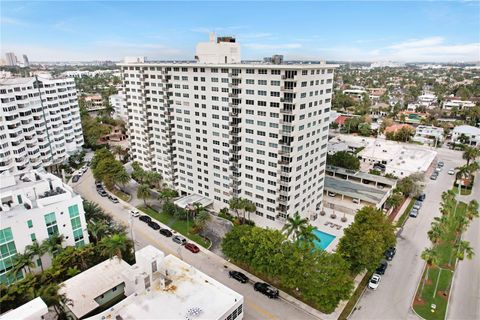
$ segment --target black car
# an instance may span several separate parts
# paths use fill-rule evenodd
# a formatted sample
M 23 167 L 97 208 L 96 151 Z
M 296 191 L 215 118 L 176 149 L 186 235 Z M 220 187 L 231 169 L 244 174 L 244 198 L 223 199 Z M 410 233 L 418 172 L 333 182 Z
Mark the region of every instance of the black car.
M 426 197 L 426 195 L 427 194 L 424 193 L 420 194 L 417 198 L 418 201 L 424 201 Z
M 95 180 L 95 184 L 97 188 L 102 187 L 102 182 L 97 180 L 96 182 Z
M 76 183 L 76 181 L 77 183 L 80 177 L 81 176 L 75 175 L 74 175 L 72 179 L 72 182 Z
M 375 273 L 380 275 L 384 275 L 387 268 L 388 267 L 388 263 L 386 261 L 382 261 L 379 266 L 376 270 Z
M 389 261 L 391 261 L 395 255 L 396 253 L 396 249 L 395 247 L 391 247 L 387 249 L 384 254 L 385 258 Z
M 249 279 L 248 278 L 247 276 L 246 276 L 242 273 L 241 272 L 232 270 L 233 271 L 229 271 L 229 276 L 242 283 L 247 283 Z
M 169 237 L 171 237 L 173 234 L 170 230 L 166 229 L 160 229 L 159 232 L 161 234 L 164 236 Z
M 151 222 L 151 218 L 149 216 L 143 215 L 144 216 L 140 216 L 139 219 L 140 220 L 146 223 L 147 223 Z
M 159 225 L 155 222 L 152 221 L 148 222 L 148 224 L 151 228 L 155 230 L 159 230 L 160 229 L 160 225 Z
M 260 282 L 256 282 L 254 285 L 254 290 L 262 293 L 272 299 L 277 298 L 279 297 L 279 293 L 278 289 L 275 288 L 266 283 Z

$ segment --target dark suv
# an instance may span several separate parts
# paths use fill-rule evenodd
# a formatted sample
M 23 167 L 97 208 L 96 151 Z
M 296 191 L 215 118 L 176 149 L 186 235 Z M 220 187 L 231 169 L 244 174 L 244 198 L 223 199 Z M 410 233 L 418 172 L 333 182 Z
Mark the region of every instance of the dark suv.
M 391 261 L 395 255 L 396 253 L 396 249 L 395 247 L 391 247 L 387 249 L 384 254 L 385 258 L 389 261 Z
M 247 276 L 246 276 L 242 273 L 241 272 L 232 270 L 233 271 L 229 271 L 229 276 L 242 283 L 246 283 L 249 280 Z
M 384 275 L 387 268 L 388 267 L 388 263 L 386 261 L 382 261 L 379 266 L 376 270 L 375 273 L 380 275 Z
M 159 232 L 161 234 L 164 236 L 168 237 L 172 237 L 173 233 L 170 230 L 166 229 L 160 229 Z
M 272 299 L 278 298 L 279 297 L 279 293 L 278 289 L 275 288 L 266 283 L 260 282 L 256 282 L 254 285 L 254 290 L 262 293 Z
M 140 220 L 146 223 L 147 223 L 151 222 L 151 218 L 149 216 L 143 215 L 144 216 L 140 216 L 139 219 Z
M 155 230 L 159 230 L 160 229 L 160 225 L 153 221 L 149 221 L 151 222 L 148 222 L 148 224 L 151 228 Z

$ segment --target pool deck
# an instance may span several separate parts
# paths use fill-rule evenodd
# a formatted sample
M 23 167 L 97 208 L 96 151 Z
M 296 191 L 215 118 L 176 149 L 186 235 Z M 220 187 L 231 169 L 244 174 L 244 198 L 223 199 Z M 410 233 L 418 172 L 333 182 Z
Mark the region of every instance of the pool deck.
M 329 208 L 324 208 L 326 214 L 323 216 L 319 215 L 315 221 L 311 221 L 311 224 L 316 227 L 320 231 L 335 236 L 335 238 L 329 245 L 325 250 L 329 252 L 335 252 L 337 246 L 340 238 L 343 236 L 343 230 L 351 224 L 354 220 L 354 216 L 350 214 L 346 214 L 333 210 Z M 335 227 L 331 227 L 331 223 L 341 226 L 341 228 Z M 345 215 L 347 222 L 342 222 L 341 219 Z M 335 219 L 331 218 L 331 214 L 335 213 L 336 217 Z

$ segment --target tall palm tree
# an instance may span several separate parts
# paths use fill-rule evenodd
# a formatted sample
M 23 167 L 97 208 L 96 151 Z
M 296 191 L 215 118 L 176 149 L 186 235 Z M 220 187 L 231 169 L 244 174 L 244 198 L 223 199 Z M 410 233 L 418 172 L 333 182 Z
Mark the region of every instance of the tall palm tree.
M 251 201 L 247 199 L 243 199 L 243 210 L 248 213 L 248 220 L 250 220 L 250 214 L 254 212 L 256 212 L 256 204 Z M 244 218 L 245 220 L 245 217 Z
M 170 202 L 170 200 L 178 196 L 178 192 L 176 190 L 169 188 L 164 188 L 160 191 L 159 195 L 159 199 L 163 200 L 165 202 Z
M 126 184 L 131 181 L 131 176 L 128 174 L 126 170 L 121 170 L 114 176 L 115 184 L 119 184 L 123 187 L 121 189 L 123 192 L 123 188 L 124 190 Z
M 143 199 L 145 206 L 147 207 L 148 205 L 146 201 L 146 199 L 150 198 L 151 194 L 151 192 L 150 187 L 146 184 L 142 184 L 138 187 L 137 192 L 137 197 L 141 199 Z
M 106 216 L 101 208 L 97 203 L 85 200 L 83 203 L 85 214 L 86 220 L 98 220 L 104 216 Z
M 63 249 L 62 244 L 64 241 L 64 235 L 54 234 L 48 238 L 43 241 L 41 245 L 42 246 L 44 247 L 45 252 L 47 252 L 53 257 L 57 254 Z
M 162 178 L 161 174 L 155 171 L 148 171 L 146 174 L 146 179 L 149 185 L 154 186 L 158 189 Z
M 35 293 L 35 296 L 40 296 L 47 306 L 52 307 L 57 315 L 58 319 L 66 318 L 65 315 L 65 311 L 63 306 L 69 305 L 73 305 L 73 301 L 69 299 L 63 294 L 59 294 L 60 285 L 54 283 L 50 283 L 40 287 Z
M 92 238 L 94 243 L 95 244 L 96 244 L 103 239 L 102 238 L 108 235 L 108 231 L 109 229 L 107 225 L 102 221 L 99 221 L 94 223 L 92 222 L 87 224 L 87 228 L 88 232 Z
M 123 153 L 123 148 L 119 145 L 115 145 L 117 146 L 113 146 L 113 148 L 111 150 L 114 155 L 118 156 L 118 160 L 120 160 L 120 157 Z
M 101 249 L 102 254 L 111 258 L 115 256 L 122 260 L 122 254 L 127 248 L 127 242 L 128 240 L 125 234 L 114 234 L 110 237 L 107 237 L 102 239 L 100 243 Z
M 238 219 L 240 219 L 239 210 L 242 209 L 242 203 L 241 198 L 235 197 L 234 197 L 229 200 L 229 207 L 230 209 L 235 211 L 236 214 Z
M 13 265 L 12 269 L 10 269 L 8 273 L 14 277 L 16 279 L 18 275 L 19 272 L 28 271 L 28 273 L 31 273 L 31 268 L 35 268 L 35 265 L 28 254 L 22 254 L 18 253 L 14 258 L 13 261 Z
M 467 160 L 467 166 L 473 159 L 473 161 L 477 158 L 478 158 L 480 154 L 480 150 L 478 148 L 471 146 L 465 146 L 463 154 L 463 159 Z
M 294 217 L 288 217 L 286 222 L 283 228 L 282 227 L 282 232 L 284 232 L 287 237 L 292 237 L 294 242 L 295 241 L 296 241 L 301 233 L 301 230 L 307 226 L 308 225 L 308 221 L 306 218 L 302 218 L 297 211 L 293 216 Z
M 440 224 L 435 222 L 432 222 L 432 228 L 427 232 L 430 241 L 434 244 L 435 244 L 441 239 L 444 237 L 445 233 L 444 227 Z
M 455 244 L 456 254 L 456 255 L 459 260 L 463 260 L 465 257 L 466 256 L 468 260 L 471 260 L 473 258 L 474 252 L 472 247 L 471 247 L 469 242 L 464 240 L 461 240 Z
M 31 257 L 32 258 L 37 256 L 39 260 L 46 252 L 46 251 L 45 247 L 41 245 L 36 241 L 35 241 L 30 245 L 26 246 L 25 251 L 25 253 Z M 42 273 L 44 271 L 43 264 L 40 259 L 40 265 Z
M 479 203 L 476 201 L 478 200 L 471 200 L 468 204 L 466 212 L 466 215 L 469 220 L 471 220 L 474 218 L 479 217 Z
M 298 237 L 298 240 L 300 240 L 303 242 L 310 243 L 308 244 L 313 244 L 314 241 L 319 241 L 321 240 L 317 238 L 313 232 L 316 228 L 313 226 L 309 224 L 304 227 L 301 228 L 300 233 Z
M 420 298 L 422 295 L 424 286 L 429 277 L 429 272 L 432 267 L 438 264 L 439 258 L 439 256 L 436 250 L 432 248 L 427 248 L 421 253 L 421 257 L 427 264 L 427 271 L 426 276 L 422 285 L 421 291 L 420 294 Z

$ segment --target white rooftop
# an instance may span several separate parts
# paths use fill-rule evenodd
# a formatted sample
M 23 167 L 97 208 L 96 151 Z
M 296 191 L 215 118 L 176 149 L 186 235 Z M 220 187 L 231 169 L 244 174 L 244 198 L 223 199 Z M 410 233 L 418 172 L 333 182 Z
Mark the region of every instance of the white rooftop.
M 58 293 L 64 294 L 73 301 L 73 306 L 67 306 L 78 318 L 82 317 L 99 306 L 99 305 L 94 299 L 116 286 L 125 281 L 121 274 L 124 272 L 130 272 L 131 266 L 124 261 L 115 257 L 99 264 L 87 270 L 64 282 Z
M 457 126 L 453 129 L 453 133 L 463 134 L 461 133 L 463 133 L 467 135 L 480 135 L 480 128 L 475 127 L 467 125 L 459 125 L 461 126 Z
M 43 319 L 42 315 L 43 316 L 48 313 L 48 308 L 44 301 L 39 297 L 34 299 L 17 308 L 7 312 L 1 315 L 0 318 L 2 320 L 16 320 L 20 319 L 25 320 L 38 320 Z
M 146 319 L 167 320 L 184 319 L 207 320 L 224 319 L 236 304 L 242 303 L 243 297 L 239 294 L 172 255 L 168 255 L 162 262 L 168 273 L 168 277 L 172 282 L 164 288 L 157 282 L 153 282 L 150 289 L 141 293 L 132 294 L 109 309 L 88 319 Z M 195 317 L 190 313 L 196 313 Z
M 196 203 L 198 203 L 204 207 L 206 207 L 212 204 L 213 202 L 212 200 L 206 197 L 196 194 L 192 194 L 187 196 L 186 196 L 174 201 L 174 204 L 182 208 L 186 208 Z

